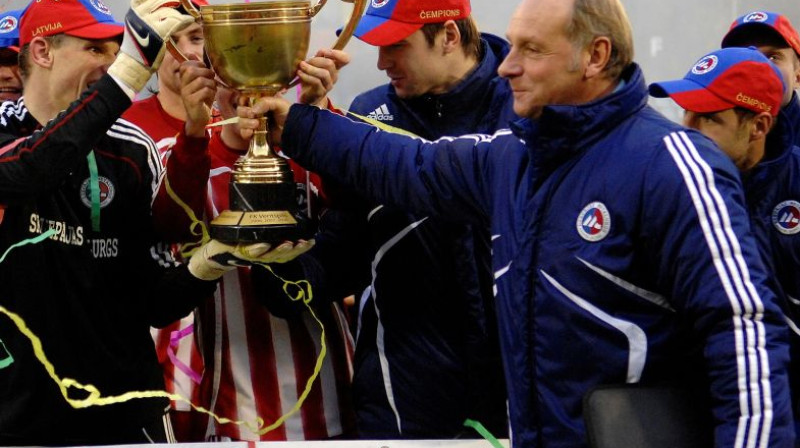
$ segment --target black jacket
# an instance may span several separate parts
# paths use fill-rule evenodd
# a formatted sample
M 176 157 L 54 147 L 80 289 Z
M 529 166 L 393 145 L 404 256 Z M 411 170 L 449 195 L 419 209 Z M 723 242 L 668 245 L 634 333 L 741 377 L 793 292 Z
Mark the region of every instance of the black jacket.
M 150 206 L 162 172 L 154 144 L 140 129 L 118 118 L 131 102 L 111 77 L 103 78 L 42 130 L 24 106 L 24 101 L 3 103 L 0 113 L 0 202 L 7 207 L 0 228 L 0 254 L 15 244 L 53 230 L 54 234 L 40 243 L 15 247 L 0 265 L 0 305 L 21 316 L 41 342 L 43 350 L 59 377 L 97 386 L 102 396 L 118 395 L 128 391 L 163 389 L 163 382 L 149 330 L 151 326 L 163 326 L 191 311 L 198 298 L 210 296 L 216 284 L 195 279 L 185 267 L 166 267 L 170 262 L 155 255 Z M 140 428 L 160 418 L 167 403 L 165 399 L 139 399 L 120 404 L 76 410 L 69 406 L 39 360 L 35 358 L 31 344 L 8 318 L 0 315 L 0 337 L 13 361 L 0 372 L 0 444 L 101 444 L 143 441 Z M 92 150 L 96 158 L 100 196 L 99 231 L 92 229 L 90 179 L 87 156 Z M 69 397 L 80 398 L 86 394 L 71 388 Z

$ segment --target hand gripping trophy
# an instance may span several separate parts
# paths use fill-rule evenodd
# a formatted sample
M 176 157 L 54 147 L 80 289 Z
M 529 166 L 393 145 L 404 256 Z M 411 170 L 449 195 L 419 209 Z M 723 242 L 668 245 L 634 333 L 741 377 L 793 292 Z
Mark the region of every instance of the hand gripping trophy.
M 313 7 L 310 0 L 278 0 L 233 4 L 205 5 L 198 10 L 189 0 L 181 0 L 182 6 L 203 26 L 206 56 L 217 75 L 226 85 L 237 90 L 252 104 L 261 96 L 272 96 L 291 86 L 296 68 L 308 51 L 311 19 L 321 10 L 327 0 L 321 0 Z M 273 244 L 286 240 L 294 241 L 308 237 L 308 219 L 298 206 L 292 172 L 286 160 L 274 154 L 269 145 L 268 118 L 260 117 L 260 130 L 254 133 L 247 154 L 239 158 L 235 164 L 229 190 L 230 210 L 223 211 L 211 224 L 211 237 L 229 243 L 267 242 Z M 365 8 L 366 0 L 343 0 L 353 3 L 353 12 L 333 48 L 342 49 L 350 38 Z

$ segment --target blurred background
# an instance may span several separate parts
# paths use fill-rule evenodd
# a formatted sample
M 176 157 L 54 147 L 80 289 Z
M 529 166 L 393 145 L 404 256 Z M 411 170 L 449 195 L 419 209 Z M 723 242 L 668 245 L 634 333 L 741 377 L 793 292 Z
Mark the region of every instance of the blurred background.
M 705 53 L 717 48 L 730 23 L 738 16 L 754 10 L 774 11 L 785 14 L 796 28 L 800 28 L 800 0 L 622 0 L 633 26 L 637 62 L 641 65 L 649 82 L 682 77 L 690 66 Z M 346 108 L 358 93 L 386 82 L 384 73 L 376 69 L 377 49 L 354 38 L 346 49 L 354 60 L 343 70 L 332 97 L 336 105 Z M 331 46 L 335 40 L 335 30 L 345 23 L 350 14 L 351 5 L 337 0 L 329 0 L 320 14 L 314 19 L 310 49 L 311 54 L 319 48 Z M 472 0 L 473 15 L 482 31 L 504 36 L 506 25 L 519 0 Z M 680 108 L 668 99 L 652 99 L 651 104 L 673 120 L 679 121 L 682 113 Z M 126 0 L 103 0 L 120 20 L 129 7 Z M 28 3 L 24 0 L 7 0 L 0 3 L 2 10 L 21 8 Z M 232 0 L 211 0 L 211 3 L 230 3 Z

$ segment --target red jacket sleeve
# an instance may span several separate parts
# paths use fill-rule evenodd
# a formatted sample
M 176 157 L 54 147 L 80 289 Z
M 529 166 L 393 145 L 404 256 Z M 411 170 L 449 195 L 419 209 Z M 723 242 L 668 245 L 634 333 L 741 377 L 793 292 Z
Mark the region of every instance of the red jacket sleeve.
M 180 202 L 190 209 L 197 220 L 202 220 L 210 168 L 210 158 L 208 150 L 209 142 L 209 137 L 199 138 L 186 137 L 185 132 L 181 132 L 171 150 L 171 154 L 166 163 L 166 174 L 162 177 L 156 197 L 153 203 L 153 215 L 155 229 L 163 240 L 170 242 L 189 242 L 199 240 L 200 236 L 192 232 L 192 225 L 194 221 L 188 212 Z M 178 200 L 170 193 L 170 188 Z

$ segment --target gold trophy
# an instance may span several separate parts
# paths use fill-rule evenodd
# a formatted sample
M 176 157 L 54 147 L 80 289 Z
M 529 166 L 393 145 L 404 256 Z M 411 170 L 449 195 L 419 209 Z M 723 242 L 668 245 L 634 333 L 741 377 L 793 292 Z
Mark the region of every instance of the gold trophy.
M 199 10 L 188 0 L 181 0 L 182 5 L 203 27 L 207 60 L 219 78 L 228 86 L 238 90 L 252 105 L 261 96 L 272 96 L 292 86 L 298 64 L 306 57 L 309 45 L 311 20 L 327 2 L 322 0 L 312 7 L 310 0 L 282 0 L 232 4 L 204 5 Z M 248 152 L 236 161 L 232 175 L 229 191 L 229 210 L 224 211 L 211 222 L 211 236 L 221 241 L 232 243 L 268 242 L 273 244 L 286 240 L 294 241 L 311 236 L 308 218 L 299 208 L 293 174 L 286 160 L 273 152 L 270 147 L 267 116 L 260 118 L 260 129 L 253 135 Z M 353 3 L 353 12 L 333 48 L 342 49 L 350 38 L 364 10 L 367 0 L 343 0 Z

